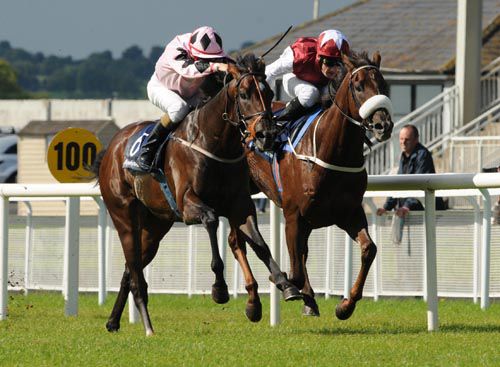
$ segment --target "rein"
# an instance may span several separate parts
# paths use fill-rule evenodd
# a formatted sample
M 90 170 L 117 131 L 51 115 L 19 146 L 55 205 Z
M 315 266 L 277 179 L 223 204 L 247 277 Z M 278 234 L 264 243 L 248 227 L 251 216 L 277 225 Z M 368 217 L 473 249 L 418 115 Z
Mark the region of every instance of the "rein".
M 222 116 L 222 119 L 228 122 L 232 125 L 236 127 L 240 127 L 243 125 L 246 129 L 242 132 L 242 136 L 248 134 L 247 127 L 247 121 L 257 116 L 263 116 L 270 113 L 266 110 L 264 100 L 261 91 L 259 87 L 259 83 L 255 76 L 261 76 L 265 77 L 265 74 L 263 73 L 248 72 L 240 76 L 236 84 L 237 92 L 235 100 L 237 117 L 238 121 L 234 121 L 229 117 L 228 108 L 228 102 L 230 98 L 229 93 L 229 88 L 226 89 L 226 99 L 224 112 Z M 240 95 L 240 85 L 244 78 L 248 77 L 251 76 L 256 86 L 262 106 L 264 109 L 263 111 L 257 112 L 250 115 L 245 115 L 241 112 L 240 101 L 239 103 Z M 226 79 L 224 79 L 224 83 L 226 86 Z
M 192 149 L 197 151 L 206 156 L 222 163 L 227 163 L 229 164 L 238 162 L 245 158 L 246 154 L 246 152 L 245 152 L 240 156 L 236 158 L 232 159 L 228 159 L 219 157 L 204 149 L 194 144 L 176 136 L 172 136 L 171 139 L 172 140 L 176 141 Z
M 361 122 L 353 118 L 345 113 L 338 105 L 335 98 L 333 98 L 330 88 L 331 84 L 329 84 L 328 91 L 331 99 L 333 103 L 344 117 L 349 121 L 355 125 L 365 130 L 373 131 L 373 124 L 368 123 L 367 127 L 361 120 Z M 377 66 L 371 65 L 364 65 L 357 68 L 352 71 L 349 80 L 349 89 L 356 105 L 359 109 L 361 106 L 355 95 L 353 91 L 352 84 L 352 77 L 359 71 L 363 69 L 370 69 L 372 68 L 378 70 Z

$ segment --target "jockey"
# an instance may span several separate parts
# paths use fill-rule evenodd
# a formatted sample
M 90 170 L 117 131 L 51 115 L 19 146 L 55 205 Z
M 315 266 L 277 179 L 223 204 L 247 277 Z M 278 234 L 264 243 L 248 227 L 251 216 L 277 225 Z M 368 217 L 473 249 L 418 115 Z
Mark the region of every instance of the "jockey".
M 310 37 L 303 37 L 296 40 L 291 46 L 287 47 L 278 59 L 266 67 L 267 82 L 271 85 L 279 75 L 283 75 L 283 88 L 288 95 L 293 98 L 286 106 L 283 112 L 276 120 L 283 121 L 288 121 L 299 117 L 309 108 L 319 102 L 322 90 L 326 87 L 329 81 L 338 77 L 342 74 L 343 64 L 341 54 L 349 54 L 350 48 L 348 41 L 344 34 L 337 30 L 324 30 L 318 38 Z
M 137 162 L 142 169 L 149 172 L 157 149 L 169 131 L 173 130 L 200 100 L 201 96 L 199 88 L 207 76 L 218 71 L 227 71 L 227 63 L 228 57 L 223 49 L 221 36 L 211 27 L 203 26 L 190 33 L 178 35 L 169 43 L 155 65 L 155 70 L 147 85 L 148 99 L 165 113 L 151 131 L 148 141 L 142 146 L 139 158 Z

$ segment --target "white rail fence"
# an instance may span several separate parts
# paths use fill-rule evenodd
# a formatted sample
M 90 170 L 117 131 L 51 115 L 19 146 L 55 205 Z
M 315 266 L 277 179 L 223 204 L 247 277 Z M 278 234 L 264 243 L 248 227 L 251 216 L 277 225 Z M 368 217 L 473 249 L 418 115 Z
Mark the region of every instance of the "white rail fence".
M 364 199 L 373 214 L 369 216 L 370 232 L 380 249 L 365 288 L 365 295 L 377 299 L 381 296 L 424 296 L 428 303 L 428 330 L 437 330 L 437 295 L 448 297 L 471 297 L 476 303 L 480 298 L 482 309 L 489 306 L 490 287 L 493 296 L 500 297 L 500 245 L 500 226 L 490 227 L 490 200 L 487 188 L 500 187 L 500 174 L 446 174 L 442 175 L 370 176 L 369 191 Z M 99 304 L 103 304 L 108 290 L 116 290 L 122 274 L 124 260 L 116 232 L 108 225 L 104 207 L 99 197 L 99 190 L 90 185 L 67 184 L 63 185 L 0 185 L 1 244 L 0 251 L 0 319 L 7 318 L 7 288 L 14 289 L 50 289 L 61 290 L 65 299 L 65 314 L 74 316 L 78 311 L 78 291 L 98 291 Z M 175 225 L 166 237 L 155 260 L 145 271 L 151 293 L 182 293 L 190 295 L 210 292 L 212 280 L 208 239 L 202 226 Z M 310 240 L 309 274 L 315 291 L 329 296 L 347 294 L 359 265 L 359 250 L 337 227 L 313 231 Z M 378 217 L 373 215 L 376 206 L 372 198 L 387 196 L 423 196 L 426 191 L 427 201 L 432 203 L 433 191 L 452 188 L 473 190 L 437 192 L 446 196 L 456 195 L 469 197 L 471 209 L 439 212 L 436 217 L 433 210 L 411 214 L 405 227 L 402 244 L 392 244 L 390 216 Z M 32 197 L 67 201 L 67 216 L 58 218 L 20 217 L 8 214 L 8 201 L 37 200 Z M 287 252 L 281 234 L 279 212 L 273 205 L 271 218 L 259 215 L 259 227 L 284 271 L 289 266 Z M 267 288 L 267 269 L 249 252 L 251 262 L 262 292 L 271 291 L 272 300 L 271 325 L 279 323 L 279 298 L 274 287 Z M 246 292 L 236 261 L 225 261 L 228 284 L 234 297 Z M 79 217 L 79 197 L 93 197 L 102 208 L 98 217 Z M 225 256 L 227 228 L 223 220 L 220 230 L 222 256 Z M 494 259 L 494 268 L 490 276 L 490 256 Z M 409 192 L 395 192 L 395 190 L 420 190 Z M 478 203 L 477 196 L 482 194 L 482 203 Z M 492 287 L 488 284 L 491 276 L 494 281 Z M 491 240 L 491 231 L 498 235 Z

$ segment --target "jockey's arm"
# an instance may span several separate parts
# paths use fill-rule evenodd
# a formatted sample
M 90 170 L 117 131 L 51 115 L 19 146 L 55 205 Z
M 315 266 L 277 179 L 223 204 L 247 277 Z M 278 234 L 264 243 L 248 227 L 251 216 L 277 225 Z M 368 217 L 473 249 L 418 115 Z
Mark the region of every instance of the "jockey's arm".
M 293 70 L 293 63 L 294 59 L 292 47 L 287 47 L 278 59 L 272 63 L 266 66 L 265 72 L 266 74 L 266 81 L 272 86 L 277 77 L 287 73 L 291 73 Z

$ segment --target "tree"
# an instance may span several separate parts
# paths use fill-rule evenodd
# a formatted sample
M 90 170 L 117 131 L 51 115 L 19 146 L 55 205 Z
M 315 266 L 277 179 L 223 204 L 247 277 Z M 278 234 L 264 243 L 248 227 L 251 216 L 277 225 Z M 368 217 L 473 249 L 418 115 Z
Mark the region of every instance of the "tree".
M 130 47 L 123 51 L 122 55 L 122 59 L 126 60 L 135 61 L 144 59 L 143 53 L 142 49 L 135 45 Z
M 26 98 L 27 95 L 22 90 L 18 84 L 16 74 L 7 61 L 0 59 L 0 99 L 7 99 Z

